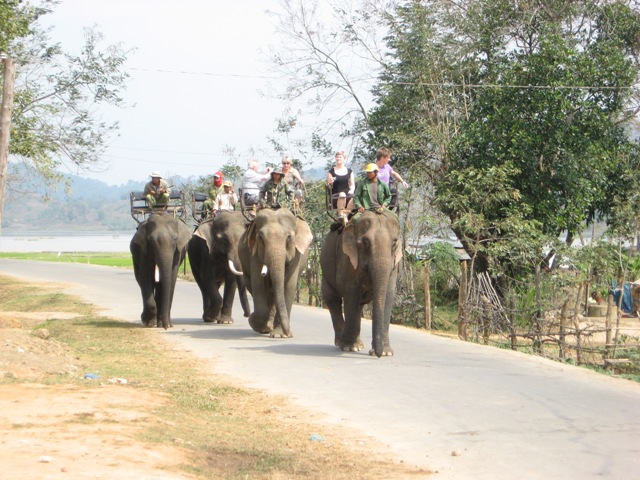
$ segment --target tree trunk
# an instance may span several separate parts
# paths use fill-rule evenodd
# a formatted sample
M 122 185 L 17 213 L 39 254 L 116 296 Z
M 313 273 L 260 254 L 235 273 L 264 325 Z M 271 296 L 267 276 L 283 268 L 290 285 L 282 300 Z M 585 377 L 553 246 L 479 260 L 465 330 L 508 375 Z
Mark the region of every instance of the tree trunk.
M 4 78 L 3 85 L 2 106 L 0 110 L 0 232 L 2 227 L 2 222 L 5 192 L 8 173 L 8 164 L 9 146 L 11 122 L 11 115 L 13 103 L 13 93 L 14 87 L 15 67 L 11 58 L 4 58 Z

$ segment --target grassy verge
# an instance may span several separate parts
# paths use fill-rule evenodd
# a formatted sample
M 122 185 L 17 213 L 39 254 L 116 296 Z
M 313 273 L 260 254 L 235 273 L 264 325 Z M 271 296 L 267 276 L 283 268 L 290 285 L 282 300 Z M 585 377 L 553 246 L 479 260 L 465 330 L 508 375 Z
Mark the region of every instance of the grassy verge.
M 37 252 L 39 253 L 29 252 L 25 253 L 19 252 L 11 252 L 7 253 L 0 253 L 0 258 L 6 258 L 39 261 L 44 261 L 68 263 L 85 263 L 98 265 L 124 267 L 128 267 L 132 268 L 132 259 L 130 253 L 114 253 L 110 252 L 106 253 L 94 252 L 65 252 L 60 254 L 52 252 Z
M 426 473 L 414 471 L 385 457 L 375 443 L 358 438 L 353 439 L 337 427 L 321 426 L 308 423 L 304 412 L 295 409 L 284 399 L 237 387 L 226 379 L 214 377 L 203 369 L 191 355 L 172 348 L 156 335 L 154 330 L 142 328 L 138 325 L 97 316 L 89 306 L 48 286 L 34 286 L 0 275 L 0 312 L 69 312 L 81 315 L 71 320 L 51 320 L 34 328 L 46 329 L 50 335 L 49 340 L 63 345 L 83 368 L 82 372 L 91 372 L 102 378 L 122 378 L 128 380 L 122 388 L 138 390 L 164 398 L 163 402 L 153 407 L 153 414 L 163 419 L 162 423 L 146 425 L 135 434 L 135 441 L 172 447 L 177 444 L 188 451 L 188 462 L 176 468 L 197 478 L 246 479 L 349 479 L 418 478 Z M 100 380 L 85 380 L 82 375 L 66 374 L 26 380 L 9 375 L 0 379 L 0 384 L 33 382 L 54 385 L 80 384 L 84 387 L 89 383 L 100 389 Z M 311 441 L 312 434 L 322 434 L 323 441 Z

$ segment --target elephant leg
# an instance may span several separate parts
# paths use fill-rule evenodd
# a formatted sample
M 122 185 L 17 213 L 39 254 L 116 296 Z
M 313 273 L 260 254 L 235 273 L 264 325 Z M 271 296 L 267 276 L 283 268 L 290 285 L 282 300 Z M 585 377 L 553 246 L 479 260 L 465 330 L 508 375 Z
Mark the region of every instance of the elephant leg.
M 214 278 L 210 278 L 207 283 L 207 290 L 208 308 L 203 313 L 203 318 L 204 322 L 209 323 L 218 322 L 223 301 L 219 291 L 222 282 L 216 282 Z
M 233 324 L 234 320 L 232 317 L 232 311 L 236 290 L 236 284 L 235 275 L 232 273 L 227 273 L 224 283 L 224 295 L 222 302 L 220 314 L 217 320 L 217 323 L 222 324 Z
M 243 311 L 243 314 L 246 319 L 251 314 L 247 295 L 246 287 L 242 276 L 236 276 L 237 289 Z
M 162 282 L 156 283 L 155 294 L 156 305 L 163 305 L 165 301 L 168 305 L 168 309 L 166 313 L 159 312 L 155 325 L 149 325 L 152 326 L 161 327 L 165 328 L 173 327 L 171 320 L 170 313 L 173 294 L 173 287 L 169 287 L 169 291 L 166 290 Z
M 274 305 L 270 314 L 270 318 L 269 323 L 273 324 L 273 328 L 270 334 L 270 338 L 289 338 L 293 336 L 290 330 L 288 335 L 284 333 L 284 330 L 282 324 L 281 318 Z
M 152 263 L 150 267 L 146 266 L 140 269 L 138 281 L 141 291 L 143 302 L 143 310 L 141 314 L 141 320 L 144 326 L 151 327 L 155 326 L 157 319 L 157 306 L 155 290 L 154 275 L 154 266 Z
M 259 280 L 258 282 L 254 282 L 252 289 L 252 293 L 254 301 L 254 312 L 250 314 L 248 321 L 250 326 L 255 332 L 263 334 L 270 334 L 274 327 L 274 323 L 272 314 L 275 314 L 275 307 L 268 302 L 264 291 L 264 287 Z
M 345 293 L 344 300 L 344 311 L 345 323 L 344 328 L 340 342 L 340 348 L 344 351 L 359 351 L 365 348 L 360 336 L 361 326 L 362 308 L 359 292 L 350 291 Z
M 338 291 L 329 285 L 327 281 L 323 278 L 322 285 L 322 297 L 329 310 L 331 316 L 334 332 L 334 342 L 335 346 L 341 348 L 341 343 L 345 322 L 342 309 L 342 298 Z

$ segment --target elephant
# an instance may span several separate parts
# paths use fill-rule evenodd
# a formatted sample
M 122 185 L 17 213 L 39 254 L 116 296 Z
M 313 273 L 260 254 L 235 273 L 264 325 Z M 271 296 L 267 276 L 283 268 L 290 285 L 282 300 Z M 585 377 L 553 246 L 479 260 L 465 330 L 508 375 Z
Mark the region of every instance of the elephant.
M 363 213 L 342 229 L 334 229 L 327 234 L 321 250 L 322 288 L 322 297 L 330 312 L 335 335 L 334 344 L 343 351 L 359 351 L 365 347 L 360 337 L 362 306 L 372 302 L 372 347 L 368 354 L 379 357 L 394 355 L 389 340 L 389 327 L 392 307 L 396 289 L 396 282 L 403 256 L 401 244 L 399 239 L 400 229 L 398 217 L 387 209 L 380 212 L 368 211 Z
M 187 245 L 191 237 L 191 231 L 184 221 L 174 217 L 171 213 L 159 212 L 151 214 L 149 218 L 139 225 L 130 243 L 130 250 L 132 254 L 135 278 L 140 287 L 143 301 L 143 310 L 141 316 L 142 323 L 147 327 L 161 326 L 166 329 L 172 326 L 170 314 L 179 267 L 185 258 Z
M 300 272 L 306 264 L 308 249 L 313 239 L 313 235 L 306 221 L 295 215 L 287 208 L 274 209 L 264 208 L 258 210 L 255 217 L 241 238 L 238 248 L 238 252 L 246 285 L 253 297 L 254 311 L 249 317 L 249 324 L 255 332 L 269 334 L 273 338 L 285 338 L 292 337 L 290 325 L 290 315 Z
M 232 311 L 236 288 L 238 291 L 245 318 L 249 316 L 250 310 L 244 281 L 238 256 L 238 243 L 248 224 L 242 212 L 236 211 L 221 211 L 217 216 L 199 225 L 188 244 L 187 251 L 193 275 L 201 291 L 203 300 L 203 322 L 216 322 L 220 324 L 233 324 Z M 219 289 L 224 282 L 224 298 L 220 294 Z

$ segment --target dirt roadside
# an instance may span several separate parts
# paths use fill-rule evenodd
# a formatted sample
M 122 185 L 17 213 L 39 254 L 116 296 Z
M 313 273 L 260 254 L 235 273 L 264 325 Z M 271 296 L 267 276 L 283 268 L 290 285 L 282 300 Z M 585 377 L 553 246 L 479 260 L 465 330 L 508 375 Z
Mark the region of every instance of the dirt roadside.
M 76 357 L 60 343 L 48 340 L 46 331 L 32 329 L 50 318 L 72 318 L 72 314 L 40 312 L 33 313 L 11 312 L 0 312 L 0 375 L 13 382 L 0 386 L 0 479 L 60 479 L 101 478 L 136 479 L 181 479 L 198 478 L 169 472 L 186 460 L 183 449 L 155 445 L 151 448 L 133 439 L 134 433 L 146 424 L 163 421 L 148 412 L 163 401 L 161 396 L 124 388 L 116 383 L 84 387 L 73 384 L 47 385 L 47 377 L 61 375 L 80 377 L 84 375 Z
M 72 318 L 73 314 L 40 312 L 34 313 L 0 312 L 0 375 L 3 379 L 0 387 L 0 479 L 67 479 L 108 478 L 144 480 L 218 478 L 295 479 L 314 478 L 339 479 L 428 478 L 428 472 L 411 468 L 391 458 L 383 445 L 335 426 L 324 425 L 319 429 L 314 414 L 292 406 L 284 398 L 269 398 L 270 410 L 291 412 L 283 421 L 288 430 L 304 439 L 307 445 L 292 444 L 291 448 L 303 455 L 322 447 L 325 458 L 339 457 L 341 461 L 329 462 L 321 467 L 321 472 L 302 471 L 291 474 L 271 471 L 246 473 L 246 459 L 236 455 L 224 456 L 211 453 L 206 461 L 211 467 L 207 474 L 198 469 L 192 476 L 188 465 L 194 454 L 188 447 L 188 440 L 176 438 L 168 445 L 140 441 L 140 432 L 151 427 L 161 426 L 167 421 L 156 414 L 156 410 L 168 401 L 166 394 L 145 391 L 127 386 L 124 378 L 89 379 L 62 384 L 47 379 L 66 375 L 75 379 L 83 379 L 86 373 L 78 357 L 63 344 L 52 339 L 46 329 L 33 329 L 50 318 Z M 259 391 L 247 395 L 230 415 L 253 416 L 259 427 L 259 416 L 265 414 L 265 395 Z M 322 431 L 322 446 L 308 433 Z M 370 461 L 370 455 L 375 455 L 375 462 Z M 189 352 L 177 352 L 183 357 Z

